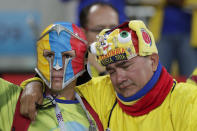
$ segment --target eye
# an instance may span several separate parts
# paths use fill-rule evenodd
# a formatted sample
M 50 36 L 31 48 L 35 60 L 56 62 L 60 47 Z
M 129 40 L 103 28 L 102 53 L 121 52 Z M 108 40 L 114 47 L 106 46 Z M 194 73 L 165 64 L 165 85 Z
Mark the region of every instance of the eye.
M 66 58 L 70 58 L 73 57 L 68 54 L 63 54 L 62 56 Z
M 126 70 L 127 69 L 129 69 L 130 65 L 123 65 L 122 68 Z
M 62 52 L 62 57 L 67 58 L 74 58 L 75 56 L 76 55 L 74 50 L 70 51 L 64 52 Z
M 52 58 L 54 55 L 54 53 L 47 50 L 44 50 L 43 55 L 45 58 Z
M 130 33 L 126 31 L 123 31 L 119 33 L 118 37 L 118 41 L 121 43 L 126 43 L 130 41 L 131 41 L 131 37 Z
M 53 54 L 47 54 L 46 57 L 53 57 Z
M 115 70 L 111 68 L 107 67 L 106 66 L 106 71 L 111 75 L 113 75 L 115 72 Z
M 106 71 L 111 75 L 115 74 L 115 71 L 113 70 L 108 70 L 110 71 Z

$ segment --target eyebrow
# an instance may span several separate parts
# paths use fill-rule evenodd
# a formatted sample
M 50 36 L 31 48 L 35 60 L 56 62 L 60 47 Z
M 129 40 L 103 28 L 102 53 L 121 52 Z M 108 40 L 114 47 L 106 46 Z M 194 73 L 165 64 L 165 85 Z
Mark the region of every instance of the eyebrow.
M 128 61 L 124 61 L 120 62 L 114 65 L 116 65 L 116 67 L 121 67 L 121 66 L 126 64 Z
M 44 49 L 43 54 L 44 56 L 54 54 L 54 52 L 53 51 L 45 50 Z
M 107 66 L 106 67 L 107 72 L 108 70 L 113 69 L 111 67 Z
M 124 61 L 122 61 L 115 64 L 116 67 L 121 67 L 126 64 L 127 64 L 128 61 L 126 60 Z M 106 65 L 106 70 L 108 70 L 113 69 L 111 67 L 107 66 Z

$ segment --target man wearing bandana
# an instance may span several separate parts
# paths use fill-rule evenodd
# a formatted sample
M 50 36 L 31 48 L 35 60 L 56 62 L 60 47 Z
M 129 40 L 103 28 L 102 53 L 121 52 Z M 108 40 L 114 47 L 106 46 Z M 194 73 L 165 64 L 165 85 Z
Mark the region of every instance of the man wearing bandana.
M 197 129 L 197 115 L 196 117 L 197 109 L 197 87 L 194 85 L 186 83 L 177 83 L 162 65 L 162 63 L 159 59 L 157 48 L 152 34 L 146 27 L 142 21 L 136 20 L 132 21 L 126 22 L 112 29 L 103 29 L 98 36 L 98 40 L 89 47 L 90 51 L 97 56 L 98 62 L 104 66 L 106 66 L 109 75 L 95 78 L 84 84 L 76 87 L 77 92 L 86 99 L 99 116 L 100 120 L 103 125 L 104 130 L 109 131 L 177 131 L 193 131 Z M 107 44 L 108 48 L 105 48 Z M 38 94 L 42 91 L 36 93 Z
M 38 110 L 36 119 L 34 123 L 30 123 L 30 120 L 26 119 L 20 115 L 19 111 L 20 101 L 16 102 L 21 97 L 22 89 L 19 87 L 0 79 L 1 86 L 0 91 L 1 101 L 0 105 L 1 109 L 0 116 L 0 130 L 4 131 L 8 130 L 21 131 L 25 130 L 32 131 L 42 131 L 46 130 L 61 131 L 95 131 L 100 128 L 92 117 L 88 111 L 90 111 L 90 107 L 85 100 L 80 97 L 78 93 L 76 93 L 74 89 L 78 77 L 83 74 L 84 70 L 84 58 L 87 48 L 87 42 L 84 34 L 80 28 L 73 24 L 68 22 L 58 22 L 48 26 L 43 32 L 37 43 L 37 66 L 35 70 L 39 76 L 39 78 L 35 78 L 35 80 L 43 81 L 43 85 L 45 86 L 45 90 L 43 94 L 44 99 L 42 104 L 35 103 Z

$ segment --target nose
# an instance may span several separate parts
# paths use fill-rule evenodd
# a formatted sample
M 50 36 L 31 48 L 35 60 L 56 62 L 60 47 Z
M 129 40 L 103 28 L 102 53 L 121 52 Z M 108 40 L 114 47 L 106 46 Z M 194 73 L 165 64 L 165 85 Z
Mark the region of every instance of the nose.
M 56 70 L 58 70 L 62 68 L 63 67 L 62 62 L 62 58 L 61 53 L 55 53 L 54 61 L 53 64 L 53 68 Z
M 126 73 L 123 69 L 119 68 L 117 68 L 116 71 L 116 79 L 118 84 L 120 84 L 124 81 L 126 80 Z

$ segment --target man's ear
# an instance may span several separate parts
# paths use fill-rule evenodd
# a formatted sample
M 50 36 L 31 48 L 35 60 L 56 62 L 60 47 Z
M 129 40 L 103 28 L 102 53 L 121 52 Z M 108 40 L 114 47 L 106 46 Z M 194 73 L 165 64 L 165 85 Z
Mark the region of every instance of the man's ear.
M 152 62 L 152 66 L 154 72 L 155 70 L 156 72 L 157 68 L 159 62 L 159 58 L 158 54 L 154 53 L 151 55 L 150 54 L 150 58 Z

